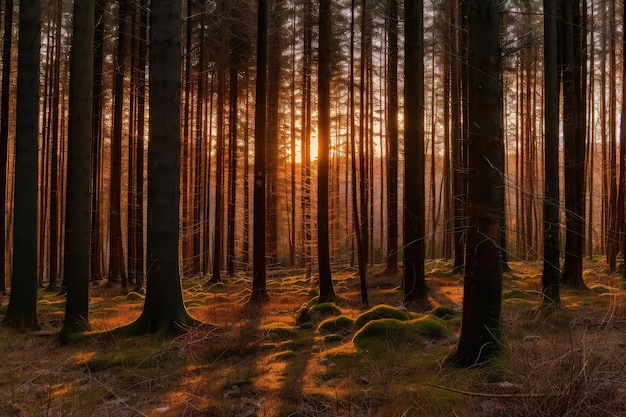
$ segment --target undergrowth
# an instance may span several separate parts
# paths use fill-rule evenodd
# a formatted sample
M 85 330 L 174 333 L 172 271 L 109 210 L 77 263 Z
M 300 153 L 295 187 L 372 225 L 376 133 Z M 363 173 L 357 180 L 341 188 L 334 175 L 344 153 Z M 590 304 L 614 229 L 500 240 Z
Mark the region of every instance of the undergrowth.
M 512 261 L 513 271 L 505 275 L 503 298 L 504 356 L 479 369 L 466 370 L 447 366 L 445 360 L 456 344 L 460 323 L 462 277 L 449 274 L 449 264 L 435 260 L 427 266 L 430 297 L 436 307 L 429 313 L 421 314 L 398 307 L 401 296 L 397 277 L 380 274 L 381 267 L 370 270 L 370 310 L 361 310 L 358 280 L 351 268 L 333 273 L 340 299 L 317 308 L 315 297 L 316 277 L 282 271 L 267 280 L 271 298 L 268 304 L 252 307 L 246 303 L 251 281 L 243 276 L 225 281 L 224 285 L 208 287 L 202 278 L 184 280 L 186 304 L 196 318 L 218 325 L 192 328 L 177 337 L 147 336 L 127 338 L 89 336 L 79 344 L 63 346 L 53 337 L 40 337 L 0 328 L 0 416 L 339 416 L 603 416 L 626 415 L 626 344 L 623 337 L 626 326 L 626 295 L 619 287 L 619 277 L 607 274 L 601 262 L 594 262 L 584 275 L 591 292 L 562 291 L 563 309 L 539 310 L 541 297 L 538 265 Z M 131 322 L 141 312 L 143 294 L 124 295 L 118 289 L 96 284 L 91 288 L 91 328 L 100 331 Z M 56 329 L 60 326 L 63 297 L 42 292 L 38 315 L 47 328 Z

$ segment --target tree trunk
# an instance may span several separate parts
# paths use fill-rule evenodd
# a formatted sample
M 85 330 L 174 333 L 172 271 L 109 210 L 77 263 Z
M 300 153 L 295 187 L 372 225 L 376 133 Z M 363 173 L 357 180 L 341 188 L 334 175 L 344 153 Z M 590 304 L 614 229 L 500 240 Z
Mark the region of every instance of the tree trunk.
M 330 68 L 331 46 L 331 21 L 330 0 L 320 0 L 319 9 L 319 36 L 318 101 L 318 231 L 318 260 L 320 292 L 318 302 L 325 302 L 334 300 L 336 296 L 333 287 L 330 264 L 329 241 L 329 207 L 328 202 L 329 198 L 328 187 L 330 131 Z
M 463 366 L 479 366 L 502 352 L 500 315 L 501 307 L 502 274 L 499 245 L 502 216 L 501 208 L 504 195 L 502 174 L 504 162 L 502 119 L 502 101 L 503 93 L 501 79 L 500 23 L 497 2 L 493 0 L 477 0 L 469 9 L 468 33 L 469 37 L 468 88 L 469 110 L 469 174 L 472 178 L 468 190 L 468 221 L 465 268 L 463 307 L 461 330 L 456 351 L 452 358 L 453 363 Z
M 0 200 L 3 205 L 3 211 L 0 215 L 0 293 L 6 293 L 7 227 L 7 169 L 8 153 L 10 90 L 10 78 L 12 57 L 13 21 L 13 0 L 4 0 L 5 11 L 3 41 L 2 64 L 2 79 L 0 105 Z
M 77 0 L 74 4 L 73 27 L 73 41 L 71 58 L 69 120 L 68 165 L 68 191 L 66 196 L 65 255 L 64 263 L 65 268 L 64 283 L 67 293 L 67 298 L 64 323 L 60 335 L 63 340 L 74 333 L 81 332 L 89 329 L 89 314 L 88 303 L 89 299 L 90 249 L 90 198 L 91 144 L 93 61 L 94 2 Z
M 104 275 L 104 260 L 102 236 L 101 215 L 102 150 L 103 90 L 103 75 L 105 16 L 104 4 L 105 0 L 95 0 L 94 33 L 94 52 L 93 56 L 94 62 L 93 67 L 94 71 L 93 76 L 92 136 L 91 191 L 91 257 L 90 276 L 92 280 L 101 279 Z
M 544 254 L 542 282 L 543 303 L 560 303 L 559 279 L 560 271 L 560 221 L 559 158 L 555 157 L 559 154 L 559 98 L 560 92 L 558 80 L 557 51 L 557 29 L 556 0 L 544 0 L 544 69 L 545 101 L 545 148 L 544 169 L 544 199 L 543 204 Z
M 250 301 L 255 303 L 267 301 L 269 297 L 266 286 L 266 268 L 265 263 L 266 241 L 266 212 L 265 208 L 266 182 L 266 114 L 265 105 L 266 101 L 267 63 L 267 0 L 258 0 L 257 60 L 256 73 L 255 135 L 254 168 L 253 224 L 253 275 L 252 292 Z
M 424 54 L 423 35 L 423 0 L 418 0 L 405 3 L 405 68 L 404 75 L 405 115 L 404 150 L 405 154 L 404 205 L 404 265 L 403 304 L 414 304 L 421 309 L 425 309 L 428 305 L 424 272 L 425 242 L 425 193 L 424 118 L 424 67 L 423 58 Z
M 566 227 L 565 254 L 562 276 L 562 283 L 578 288 L 586 288 L 582 278 L 582 266 L 584 243 L 585 204 L 584 181 L 585 146 L 585 112 L 584 91 L 586 81 L 583 75 L 583 49 L 587 47 L 582 34 L 580 10 L 581 5 L 579 1 L 561 1 L 559 15 L 562 22 L 560 31 L 561 37 L 561 72 L 563 87 L 563 125 L 565 166 L 564 171 Z
M 125 260 L 123 244 L 121 208 L 121 192 L 122 174 L 121 170 L 122 158 L 122 147 L 124 104 L 124 78 L 126 71 L 127 10 L 128 2 L 119 0 L 118 35 L 114 81 L 113 130 L 111 139 L 110 174 L 110 210 L 109 217 L 110 221 L 109 244 L 109 272 L 108 276 L 109 282 L 121 281 L 123 289 L 127 287 L 127 278 L 125 268 Z
M 147 276 L 147 288 L 144 308 L 138 319 L 126 328 L 132 333 L 170 333 L 184 325 L 195 323 L 184 307 L 180 278 L 179 227 L 181 133 L 180 118 L 181 109 L 180 88 L 181 82 L 179 65 L 169 65 L 173 62 L 181 62 L 181 32 L 182 6 L 180 0 L 161 0 L 152 4 L 150 20 L 150 70 L 149 123 L 150 139 L 148 151 L 148 200 L 147 259 L 149 266 Z
M 387 158 L 387 241 L 386 272 L 390 274 L 396 274 L 398 270 L 398 171 L 398 46 L 398 0 L 388 0 L 387 32 L 388 36 L 387 88 L 387 147 L 388 151 Z
M 12 326 L 32 329 L 38 327 L 37 311 L 38 269 L 38 176 L 39 95 L 40 37 L 41 5 L 39 0 L 21 0 L 19 6 L 19 26 L 16 125 L 15 172 L 14 222 L 13 249 L 13 263 L 11 292 L 7 309 L 3 322 Z

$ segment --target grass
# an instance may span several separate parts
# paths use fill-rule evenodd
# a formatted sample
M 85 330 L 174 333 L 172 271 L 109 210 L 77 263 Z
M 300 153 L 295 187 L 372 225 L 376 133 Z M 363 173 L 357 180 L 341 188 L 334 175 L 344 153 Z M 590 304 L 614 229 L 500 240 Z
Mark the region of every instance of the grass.
M 92 336 L 77 344 L 63 346 L 53 337 L 39 337 L 0 327 L 0 415 L 43 416 L 405 416 L 609 416 L 626 414 L 626 344 L 623 336 L 626 329 L 626 293 L 620 289 L 620 277 L 602 272 L 607 268 L 600 259 L 586 264 L 587 284 L 596 291 L 582 292 L 564 289 L 561 295 L 565 308 L 547 312 L 540 309 L 540 264 L 510 262 L 513 271 L 504 278 L 503 324 L 506 344 L 503 357 L 480 369 L 464 370 L 448 366 L 445 361 L 457 342 L 461 312 L 462 278 L 449 273 L 449 264 L 438 260 L 427 263 L 430 298 L 435 308 L 428 314 L 418 314 L 397 307 L 401 298 L 398 277 L 381 276 L 382 266 L 370 270 L 370 310 L 361 310 L 358 282 L 352 269 L 336 270 L 333 276 L 340 299 L 319 307 L 312 301 L 318 283 L 303 271 L 281 272 L 267 279 L 271 302 L 252 310 L 245 304 L 251 281 L 243 276 L 209 287 L 203 279 L 184 280 L 185 301 L 195 317 L 225 329 L 219 332 L 209 326 L 197 328 L 174 338 L 147 336 L 118 339 Z M 141 311 L 144 296 L 97 284 L 91 287 L 91 324 L 94 330 L 106 330 L 132 321 Z M 53 330 L 61 324 L 64 297 L 42 291 L 38 305 L 40 321 Z

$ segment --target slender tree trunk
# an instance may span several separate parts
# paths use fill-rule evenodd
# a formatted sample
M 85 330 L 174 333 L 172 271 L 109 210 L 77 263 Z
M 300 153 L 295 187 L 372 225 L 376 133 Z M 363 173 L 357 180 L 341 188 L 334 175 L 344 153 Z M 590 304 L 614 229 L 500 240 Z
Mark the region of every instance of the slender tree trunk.
M 101 206 L 102 139 L 103 101 L 103 70 L 105 19 L 104 0 L 95 0 L 94 32 L 93 77 L 92 135 L 91 150 L 92 159 L 91 168 L 91 243 L 91 253 L 90 276 L 92 280 L 101 279 L 104 275 L 104 262 L 101 219 L 102 219 Z
M 329 210 L 328 201 L 329 197 L 328 188 L 330 129 L 330 68 L 331 46 L 331 21 L 330 0 L 320 0 L 319 9 L 319 42 L 318 95 L 318 214 L 317 218 L 318 224 L 318 261 L 320 290 L 318 302 L 325 302 L 334 300 L 336 296 L 333 287 L 330 264 L 329 241 Z
M 2 65 L 2 78 L 0 104 L 0 195 L 4 210 L 0 215 L 0 293 L 6 293 L 7 247 L 7 241 L 8 237 L 7 230 L 7 184 L 8 180 L 7 173 L 8 149 L 10 102 L 10 79 L 12 56 L 13 22 L 13 0 L 5 0 L 4 5 L 5 9 L 3 40 Z
M 281 63 L 282 47 L 281 43 L 282 7 L 282 0 L 270 0 L 270 4 L 268 43 L 268 71 L 267 110 L 266 159 L 266 188 L 267 244 L 266 253 L 267 261 L 270 265 L 278 263 L 278 169 L 279 159 L 278 155 L 279 119 L 279 98 L 281 78 Z
M 266 268 L 265 264 L 266 246 L 266 211 L 265 207 L 266 183 L 266 114 L 265 105 L 267 97 L 267 27 L 268 15 L 267 0 L 258 0 L 257 62 L 256 73 L 255 135 L 254 174 L 253 218 L 253 281 L 252 292 L 250 301 L 255 303 L 268 301 L 269 297 L 266 286 Z
M 584 202 L 585 120 L 584 86 L 586 81 L 583 75 L 583 51 L 586 47 L 585 38 L 582 34 L 580 9 L 581 5 L 580 1 L 570 2 L 564 1 L 560 4 L 561 32 L 561 72 L 563 87 L 563 112 L 564 116 L 563 125 L 565 164 L 564 170 L 566 226 L 565 255 L 562 276 L 562 283 L 579 288 L 585 288 L 582 276 L 582 267 L 584 240 L 585 206 Z
M 124 78 L 126 70 L 127 11 L 127 2 L 122 0 L 119 4 L 118 40 L 116 58 L 116 69 L 114 77 L 114 90 L 113 129 L 111 141 L 110 186 L 110 211 L 109 216 L 110 220 L 109 245 L 109 282 L 121 281 L 123 289 L 127 287 L 127 277 L 125 269 L 125 260 L 123 244 L 121 209 L 122 211 L 121 196 L 122 174 L 121 170 L 122 158 L 122 147 L 124 104 Z
M 223 225 L 222 216 L 223 212 L 224 160 L 224 138 L 225 134 L 224 119 L 225 84 L 226 58 L 226 32 L 225 23 L 222 21 L 220 52 L 219 62 L 217 72 L 218 79 L 217 96 L 217 127 L 216 150 L 216 174 L 215 197 L 214 206 L 215 210 L 214 214 L 215 224 L 213 254 L 213 266 L 210 283 L 221 282 L 221 266 Z
M 238 113 L 238 79 L 239 73 L 237 51 L 240 47 L 236 38 L 232 38 L 231 43 L 232 47 L 230 68 L 229 125 L 229 184 L 228 191 L 229 195 L 227 219 L 227 274 L 232 277 L 235 272 L 235 225 L 237 180 L 237 161 L 238 131 L 237 127 L 239 122 Z
M 398 78 L 398 0 L 388 0 L 388 7 L 387 26 L 388 42 L 387 85 L 387 153 L 387 225 L 388 229 L 387 238 L 387 259 L 386 272 L 395 275 L 398 271 L 398 197 Z

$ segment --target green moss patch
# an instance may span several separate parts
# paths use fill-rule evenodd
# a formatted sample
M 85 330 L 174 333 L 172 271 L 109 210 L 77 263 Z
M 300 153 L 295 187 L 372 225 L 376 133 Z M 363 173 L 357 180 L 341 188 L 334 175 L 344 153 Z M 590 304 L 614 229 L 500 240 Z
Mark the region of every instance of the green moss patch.
M 349 317 L 344 315 L 340 315 L 340 316 L 329 318 L 323 321 L 318 325 L 317 332 L 320 333 L 340 333 L 344 332 L 347 333 L 351 331 L 354 325 L 354 320 Z
M 417 319 L 405 321 L 389 318 L 385 318 L 371 321 L 365 325 L 354 335 L 353 342 L 360 351 L 373 353 L 374 357 L 383 354 L 387 349 L 398 347 L 404 343 L 416 344 L 422 338 L 430 338 L 428 339 L 440 338 L 448 334 L 449 330 L 442 320 L 433 315 L 429 314 Z
M 379 305 L 374 307 L 358 316 L 355 321 L 354 326 L 356 329 L 360 329 L 369 322 L 380 319 L 386 318 L 390 318 L 402 321 L 406 321 L 412 319 L 411 314 L 407 311 L 398 309 L 388 305 Z

